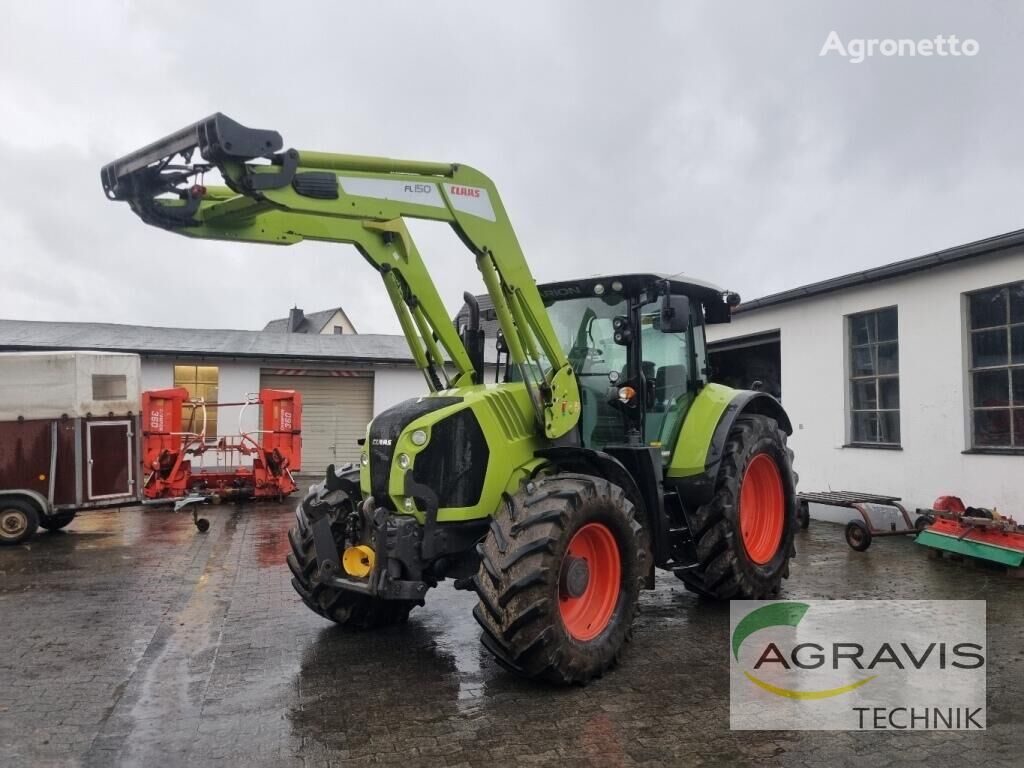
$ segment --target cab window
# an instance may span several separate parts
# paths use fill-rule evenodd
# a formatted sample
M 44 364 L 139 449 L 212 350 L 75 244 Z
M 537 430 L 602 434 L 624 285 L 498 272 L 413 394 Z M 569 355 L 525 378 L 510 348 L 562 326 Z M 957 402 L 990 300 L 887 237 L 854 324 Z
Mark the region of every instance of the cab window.
M 660 330 L 657 320 L 660 315 L 660 302 L 643 305 L 641 309 L 641 343 L 642 365 L 645 378 L 654 385 L 647 390 L 654 395 L 647 404 L 644 425 L 644 440 L 650 445 L 661 445 L 664 450 L 670 450 L 692 398 L 690 386 L 692 353 L 691 345 L 693 337 L 692 330 L 693 320 L 691 316 L 691 330 L 679 333 L 665 333 Z

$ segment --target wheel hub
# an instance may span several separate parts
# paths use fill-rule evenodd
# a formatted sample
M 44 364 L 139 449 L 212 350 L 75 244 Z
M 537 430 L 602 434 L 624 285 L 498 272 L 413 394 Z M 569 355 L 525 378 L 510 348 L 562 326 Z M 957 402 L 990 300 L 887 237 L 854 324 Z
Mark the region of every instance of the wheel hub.
M 604 523 L 592 522 L 584 525 L 572 536 L 559 573 L 559 609 L 564 627 L 573 639 L 580 642 L 588 642 L 602 634 L 611 622 L 620 595 L 622 563 L 617 542 L 610 529 Z
M 12 536 L 18 534 L 23 530 L 27 523 L 24 515 L 20 511 L 4 511 L 0 517 L 0 528 L 4 533 Z
M 739 518 L 741 536 L 744 548 L 752 561 L 759 565 L 765 565 L 775 557 L 783 537 L 785 512 L 785 497 L 780 471 L 774 460 L 769 455 L 762 453 L 756 455 L 750 462 L 745 472 L 740 489 Z
M 579 598 L 585 593 L 590 581 L 590 568 L 585 558 L 568 555 L 563 566 L 560 583 L 560 597 Z

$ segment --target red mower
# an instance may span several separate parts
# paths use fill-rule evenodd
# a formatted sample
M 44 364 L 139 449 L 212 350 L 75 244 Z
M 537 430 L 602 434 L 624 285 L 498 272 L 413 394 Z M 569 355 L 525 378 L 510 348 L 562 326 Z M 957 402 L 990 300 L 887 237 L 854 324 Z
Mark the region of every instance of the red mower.
M 1018 524 L 1013 518 L 1000 515 L 997 511 L 978 507 L 967 507 L 959 497 L 951 496 L 938 497 L 931 510 L 917 510 L 931 522 L 917 537 L 916 542 L 940 552 L 947 552 L 999 564 L 1014 569 L 1019 569 L 1024 559 L 1024 526 Z M 1024 570 L 1016 570 L 1015 575 L 1024 575 Z

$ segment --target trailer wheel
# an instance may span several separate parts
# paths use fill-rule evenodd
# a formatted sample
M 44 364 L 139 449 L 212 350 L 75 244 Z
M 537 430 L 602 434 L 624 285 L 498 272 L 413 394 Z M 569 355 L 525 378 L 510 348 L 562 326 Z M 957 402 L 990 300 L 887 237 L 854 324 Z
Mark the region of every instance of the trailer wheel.
M 872 535 L 866 524 L 860 520 L 850 520 L 845 527 L 845 539 L 849 546 L 854 550 L 860 552 L 866 551 L 870 547 L 872 540 Z
M 36 506 L 26 500 L 7 498 L 0 498 L 0 544 L 18 544 L 28 539 L 36 532 L 39 522 L 39 515 Z
M 75 511 L 61 511 L 51 515 L 45 515 L 39 516 L 39 527 L 49 531 L 54 531 L 62 529 L 72 522 L 75 517 Z
M 786 436 L 773 418 L 753 413 L 738 416 L 729 433 L 711 501 L 697 509 L 691 520 L 700 568 L 675 571 L 688 589 L 702 596 L 718 599 L 767 599 L 779 593 L 782 580 L 789 576 L 789 560 L 795 554 L 794 535 L 799 524 L 791 450 L 786 445 Z
M 507 497 L 492 521 L 489 533 L 477 548 L 482 562 L 472 584 L 480 599 L 472 614 L 483 629 L 481 641 L 503 666 L 519 674 L 564 684 L 585 683 L 615 665 L 631 635 L 638 599 L 651 560 L 647 534 L 635 515 L 634 507 L 620 487 L 598 477 L 567 473 L 536 479 L 513 497 Z
M 934 523 L 934 517 L 928 514 L 919 516 L 915 521 L 914 526 L 916 533 L 921 533 Z
M 412 609 L 422 603 L 402 600 L 384 600 L 326 586 L 313 581 L 312 577 L 318 567 L 310 522 L 300 502 L 296 510 L 296 523 L 289 529 L 288 536 L 292 551 L 286 556 L 287 564 L 292 574 L 291 584 L 302 600 L 311 610 L 347 629 L 363 630 L 405 623 Z M 336 517 L 330 528 L 339 551 L 345 548 L 346 541 L 344 518 L 359 500 L 350 498 L 341 491 L 335 491 L 342 497 L 336 507 Z M 358 468 L 338 474 L 339 476 L 358 483 Z M 317 493 L 315 485 L 309 493 Z

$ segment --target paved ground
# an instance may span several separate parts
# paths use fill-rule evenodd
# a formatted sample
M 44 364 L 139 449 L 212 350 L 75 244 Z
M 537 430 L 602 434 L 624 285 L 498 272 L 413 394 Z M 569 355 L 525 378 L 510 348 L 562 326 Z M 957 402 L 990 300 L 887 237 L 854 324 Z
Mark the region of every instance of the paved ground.
M 210 509 L 210 533 L 198 536 L 185 515 L 139 509 L 85 515 L 63 533 L 40 535 L 27 546 L 0 549 L 0 765 L 276 766 L 557 764 L 562 765 L 726 765 L 833 766 L 838 765 L 1019 766 L 1024 740 L 1024 581 L 928 559 L 907 539 L 882 540 L 865 556 L 848 551 L 836 526 L 816 525 L 802 537 L 787 597 L 985 598 L 988 602 L 990 669 L 987 733 L 745 733 L 728 731 L 727 609 L 700 603 L 666 575 L 655 592 L 645 594 L 636 638 L 619 669 L 586 688 L 552 689 L 506 675 L 478 646 L 472 596 L 445 588 L 434 591 L 406 627 L 363 636 L 344 635 L 304 608 L 292 593 L 283 561 L 291 513 L 287 505 Z

